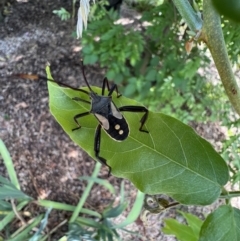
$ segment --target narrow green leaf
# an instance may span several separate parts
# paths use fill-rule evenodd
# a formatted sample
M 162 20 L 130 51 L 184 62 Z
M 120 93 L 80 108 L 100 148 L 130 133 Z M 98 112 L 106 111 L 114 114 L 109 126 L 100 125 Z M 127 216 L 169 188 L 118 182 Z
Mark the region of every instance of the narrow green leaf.
M 170 219 L 166 219 L 165 222 L 166 226 L 161 230 L 166 234 L 168 234 L 175 235 L 178 240 L 181 241 L 196 241 L 198 240 L 198 236 L 195 236 L 194 232 L 193 232 L 192 228 L 186 225 L 179 223 L 177 220 L 169 218 Z
M 37 231 L 35 233 L 29 240 L 30 241 L 38 241 L 42 234 L 42 233 L 46 226 L 48 222 L 48 218 L 50 213 L 52 209 L 53 208 L 49 208 L 45 214 L 44 218 L 41 220 L 41 224 Z
M 84 204 L 85 203 L 87 198 L 90 193 L 92 187 L 94 183 L 94 181 L 90 180 L 81 197 L 78 204 L 75 209 L 71 217 L 69 222 L 71 223 L 75 222 L 75 221 L 82 209 Z M 101 166 L 101 164 L 99 163 L 97 163 L 91 177 L 93 178 L 97 177 L 98 174 L 100 170 Z
M 82 225 L 89 226 L 87 227 L 101 228 L 102 225 L 98 222 L 93 220 L 93 219 L 81 217 L 77 217 L 76 222 Z
M 17 177 L 12 160 L 10 154 L 7 149 L 5 145 L 1 139 L 0 140 L 0 153 L 2 157 L 6 168 L 10 179 L 13 184 L 16 188 L 20 190 L 20 186 Z
M 224 206 L 221 206 L 207 217 L 202 226 L 200 234 L 200 238 L 199 241 L 231 241 L 239 241 L 240 239 L 240 210 L 233 207 L 226 205 L 222 205 Z
M 12 210 L 12 207 L 10 203 L 6 201 L 2 200 L 0 200 L 0 208 L 1 212 L 4 211 L 8 210 Z
M 123 203 L 125 199 L 125 194 L 124 183 L 124 179 L 121 183 L 120 196 L 120 203 Z
M 69 211 L 73 212 L 76 208 L 76 206 L 71 205 L 63 203 L 56 202 L 47 200 L 39 200 L 37 201 L 40 206 L 43 206 L 47 208 L 53 207 L 51 208 L 55 209 Z M 101 218 L 101 215 L 97 212 L 90 210 L 91 209 L 82 208 L 81 211 L 81 213 L 86 214 L 99 218 Z
M 0 199 L 30 199 L 32 198 L 28 196 L 24 193 L 18 189 L 11 183 L 6 179 L 4 177 L 0 176 Z
M 1 219 L 0 224 L 0 231 L 4 230 L 4 229 L 8 224 L 12 222 L 12 221 L 15 217 L 15 215 L 14 211 L 12 211 L 8 213 L 5 217 Z M 29 203 L 29 201 L 25 201 L 21 202 L 21 203 L 17 205 L 17 208 L 16 206 L 17 211 L 19 211 Z
M 132 223 L 137 219 L 141 212 L 144 200 L 144 196 L 145 196 L 142 192 L 138 191 L 136 198 L 136 199 L 132 208 L 126 219 L 121 223 L 113 227 L 114 229 L 123 228 Z
M 105 209 L 102 214 L 104 218 L 111 218 L 119 216 L 126 208 L 127 207 L 127 203 L 123 203 L 115 207 L 110 207 Z
M 34 219 L 22 232 L 15 236 L 14 236 L 7 240 L 10 241 L 15 241 L 26 240 L 30 240 L 28 239 L 29 237 L 29 232 L 38 225 L 41 221 L 43 217 L 43 215 L 40 215 Z
M 114 188 L 107 180 L 102 180 L 104 179 L 90 177 L 84 176 L 83 176 L 78 179 L 83 180 L 92 181 L 94 182 L 100 185 L 101 185 L 110 191 L 110 193 L 114 194 L 115 193 L 115 189 Z
M 227 165 L 222 158 L 207 141 L 197 135 L 193 129 L 174 118 L 160 113 L 149 112 L 149 116 L 144 128 L 150 132 L 148 133 L 140 132 L 139 130 L 142 113 L 135 113 L 125 112 L 124 115 L 130 127 L 130 134 L 127 139 L 121 142 L 114 141 L 102 129 L 100 155 L 106 159 L 108 164 L 112 169 L 112 174 L 116 176 L 129 179 L 141 191 L 152 195 L 162 193 L 169 195 L 178 201 L 185 204 L 191 204 L 206 205 L 212 203 L 219 197 L 222 187 L 227 181 L 229 177 Z M 91 156 L 95 159 L 94 144 L 95 129 L 98 123 L 96 119 L 93 115 L 89 115 L 78 120 L 82 127 L 76 131 L 71 130 L 77 126 L 72 117 L 80 113 L 86 112 L 90 110 L 90 105 L 79 101 L 73 101 L 72 97 L 79 97 L 86 100 L 90 100 L 86 94 L 66 88 L 62 88 L 53 83 L 48 83 L 50 95 L 50 108 L 51 112 L 56 119 L 73 141 L 83 148 Z M 117 107 L 128 105 L 142 105 L 137 102 L 124 97 L 116 98 L 116 93 L 113 93 L 113 100 Z M 93 90 L 100 94 L 102 90 L 93 86 Z
M 94 234 L 94 232 L 88 230 L 83 228 L 82 226 L 75 222 L 76 223 L 71 223 L 69 226 L 68 234 L 66 240 L 62 240 L 65 241 L 84 241 L 82 240 L 91 241 L 98 241 L 93 238 Z

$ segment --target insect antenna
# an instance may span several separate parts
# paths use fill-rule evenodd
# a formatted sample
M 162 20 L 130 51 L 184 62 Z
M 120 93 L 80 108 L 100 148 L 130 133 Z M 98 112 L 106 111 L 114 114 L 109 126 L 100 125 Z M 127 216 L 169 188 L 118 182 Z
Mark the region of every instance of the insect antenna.
M 48 81 L 55 83 L 56 83 L 61 86 L 65 87 L 78 91 L 83 92 L 89 95 L 89 92 L 85 90 L 74 87 L 71 86 L 62 82 L 53 80 L 54 79 L 49 79 L 44 76 L 40 75 L 30 74 L 15 74 L 11 75 L 11 77 L 15 77 L 16 79 L 16 77 L 25 79 L 36 80 L 41 80 L 39 81 L 43 80 Z
M 81 66 L 82 72 L 84 79 L 85 82 L 90 91 L 93 92 L 93 91 L 88 82 L 85 74 L 83 62 L 81 59 Z

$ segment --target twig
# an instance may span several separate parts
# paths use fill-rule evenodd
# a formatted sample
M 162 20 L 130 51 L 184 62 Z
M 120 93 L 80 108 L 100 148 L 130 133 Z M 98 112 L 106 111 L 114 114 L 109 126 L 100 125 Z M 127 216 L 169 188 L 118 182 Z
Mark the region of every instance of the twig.
M 12 208 L 14 212 L 17 217 L 22 223 L 22 225 L 26 226 L 25 225 L 27 224 L 23 218 L 21 216 L 17 210 L 14 202 L 14 199 L 11 199 L 11 202 Z

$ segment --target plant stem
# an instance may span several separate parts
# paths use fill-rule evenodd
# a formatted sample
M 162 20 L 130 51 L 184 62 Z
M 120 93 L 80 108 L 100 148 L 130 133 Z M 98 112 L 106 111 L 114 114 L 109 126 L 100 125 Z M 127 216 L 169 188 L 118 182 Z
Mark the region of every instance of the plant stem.
M 227 51 L 222 31 L 220 17 L 214 8 L 212 4 L 211 0 L 203 0 L 203 11 L 204 23 L 202 31 L 201 39 L 206 43 L 210 51 L 214 61 L 220 77 L 224 87 L 227 95 L 232 105 L 238 114 L 240 115 L 240 91 L 233 73 L 229 58 L 228 57 Z
M 228 198 L 240 197 L 240 191 L 230 191 L 226 194 L 224 194 L 222 193 L 220 197 L 221 198 L 230 199 Z
M 89 180 L 86 189 L 84 191 L 82 196 L 79 202 L 70 219 L 69 223 L 75 222 L 76 219 L 79 215 L 84 204 L 85 203 L 88 196 L 94 183 L 94 180 Z M 101 165 L 98 161 L 95 166 L 95 168 L 93 172 L 91 177 L 94 178 L 96 178 L 100 170 L 101 166 Z
M 197 33 L 197 32 L 201 30 L 203 24 L 202 21 L 201 17 L 194 11 L 188 0 L 173 0 L 174 5 L 175 5 L 183 19 L 184 19 L 188 26 L 191 30 Z

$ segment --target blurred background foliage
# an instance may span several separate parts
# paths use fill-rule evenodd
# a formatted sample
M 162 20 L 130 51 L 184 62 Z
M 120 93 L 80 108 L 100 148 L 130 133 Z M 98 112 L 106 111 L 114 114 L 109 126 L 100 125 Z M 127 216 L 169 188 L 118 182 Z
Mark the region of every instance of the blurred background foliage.
M 108 3 L 104 0 L 92 5 L 88 30 L 83 32 L 83 38 L 81 39 L 83 59 L 85 64 L 93 64 L 98 63 L 102 68 L 106 68 L 106 76 L 111 80 L 122 87 L 121 91 L 124 95 L 137 100 L 146 105 L 149 109 L 169 114 L 187 123 L 190 121 L 203 122 L 220 120 L 227 123 L 229 112 L 231 107 L 218 78 L 214 65 L 210 60 L 210 55 L 203 43 L 198 43 L 188 55 L 185 49 L 185 43 L 191 38 L 187 33 L 187 27 L 181 18 L 171 1 L 143 0 L 137 1 L 129 0 L 124 2 L 128 11 L 131 11 L 128 17 L 128 23 L 122 24 L 126 18 L 117 11 L 112 10 L 108 11 L 103 7 Z M 222 19 L 224 36 L 231 60 L 234 65 L 239 65 L 240 38 L 240 25 L 223 18 Z M 202 0 L 196 2 L 201 10 Z M 214 76 L 212 70 L 216 73 Z M 120 16 L 122 21 L 119 20 Z
M 106 10 L 107 0 L 103 0 L 92 6 L 88 28 L 83 34 L 81 41 L 84 64 L 99 64 L 101 68 L 105 68 L 106 76 L 120 86 L 120 91 L 126 96 L 137 100 L 152 110 L 168 114 L 186 123 L 205 123 L 216 122 L 228 129 L 226 138 L 222 143 L 221 153 L 226 162 L 231 163 L 232 183 L 240 182 L 240 161 L 239 157 L 240 149 L 240 134 L 238 129 L 239 121 L 226 95 L 210 53 L 204 43 L 195 43 L 190 54 L 186 52 L 185 45 L 191 38 L 188 33 L 188 29 L 171 0 L 123 0 L 125 6 L 121 6 L 128 14 L 124 17 L 124 11 Z M 239 76 L 240 56 L 240 24 L 230 20 L 226 16 L 221 16 L 222 28 L 229 56 L 236 74 Z M 202 9 L 202 0 L 196 0 L 200 13 Z

